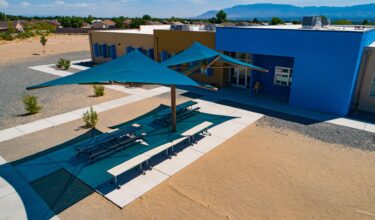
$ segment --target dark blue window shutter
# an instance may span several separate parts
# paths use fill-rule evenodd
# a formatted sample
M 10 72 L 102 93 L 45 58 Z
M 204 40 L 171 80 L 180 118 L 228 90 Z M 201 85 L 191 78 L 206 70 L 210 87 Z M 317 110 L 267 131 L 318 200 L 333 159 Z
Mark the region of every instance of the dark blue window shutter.
M 134 50 L 134 48 L 130 46 L 129 45 L 126 49 L 126 54 L 128 54 Z
M 162 51 L 161 54 L 161 61 L 164 61 L 168 59 L 168 53 L 166 51 Z
M 150 49 L 148 50 L 149 56 L 150 58 L 154 60 L 154 49 Z
M 102 55 L 105 59 L 106 58 L 108 57 L 108 53 L 107 46 L 108 45 L 104 44 L 102 46 Z
M 94 52 L 94 56 L 96 57 L 99 57 L 100 56 L 99 49 L 99 44 L 95 43 L 93 47 Z
M 116 50 L 116 46 L 115 45 L 111 45 L 110 47 L 111 55 L 112 59 L 116 59 L 117 57 Z

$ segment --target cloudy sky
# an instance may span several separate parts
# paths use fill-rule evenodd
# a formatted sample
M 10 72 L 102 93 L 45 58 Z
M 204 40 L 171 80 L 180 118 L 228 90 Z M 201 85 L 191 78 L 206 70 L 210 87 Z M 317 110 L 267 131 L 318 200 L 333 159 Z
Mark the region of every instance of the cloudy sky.
M 371 3 L 375 0 L 262 0 L 176 0 L 53 0 L 49 1 L 43 0 L 0 0 L 0 10 L 9 14 L 20 15 L 74 15 L 85 16 L 90 15 L 111 17 L 114 16 L 130 16 L 128 17 L 141 16 L 144 14 L 149 14 L 154 17 L 169 17 L 173 16 L 180 17 L 190 17 L 198 15 L 208 10 L 219 9 L 233 6 L 239 4 L 266 3 L 279 3 L 292 4 L 300 6 L 321 5 L 338 6 Z

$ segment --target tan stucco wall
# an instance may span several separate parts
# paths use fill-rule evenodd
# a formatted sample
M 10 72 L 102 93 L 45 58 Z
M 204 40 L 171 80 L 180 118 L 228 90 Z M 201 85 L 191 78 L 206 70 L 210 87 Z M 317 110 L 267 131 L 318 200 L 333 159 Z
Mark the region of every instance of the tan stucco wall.
M 364 52 L 362 58 L 360 72 L 357 85 L 356 98 L 353 102 L 359 104 L 358 109 L 362 111 L 370 112 L 375 113 L 375 97 L 370 95 L 373 80 L 375 76 L 375 47 L 369 47 L 364 50 Z M 366 63 L 366 57 L 368 53 L 369 50 L 369 54 L 370 52 Z
M 182 51 L 191 46 L 194 42 L 198 42 L 210 48 L 215 48 L 215 33 L 213 32 L 182 31 L 170 30 L 154 30 L 155 50 L 155 58 L 160 61 L 160 54 L 162 51 L 166 51 L 171 54 L 176 54 Z M 189 76 L 200 82 L 210 84 L 218 87 L 222 87 L 227 85 L 229 78 L 227 71 L 223 71 L 223 69 L 214 69 L 214 74 L 210 77 L 206 76 L 208 75 L 197 73 Z
M 102 32 L 98 31 L 94 31 L 89 34 L 91 39 L 90 44 L 91 52 L 94 63 L 102 63 L 111 60 L 111 58 L 97 57 L 93 56 L 93 50 L 92 48 L 95 43 L 101 44 L 116 45 L 116 51 L 117 57 L 124 55 L 127 47 L 132 46 L 133 48 L 137 48 L 141 47 L 144 49 L 150 49 L 154 48 L 154 40 L 152 34 L 146 34 L 124 33 Z

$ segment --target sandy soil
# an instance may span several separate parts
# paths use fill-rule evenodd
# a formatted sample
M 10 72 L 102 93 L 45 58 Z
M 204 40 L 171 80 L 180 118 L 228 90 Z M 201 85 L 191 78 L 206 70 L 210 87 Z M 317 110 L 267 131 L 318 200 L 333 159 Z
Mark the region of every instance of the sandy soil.
M 65 124 L 47 129 L 7 141 L 0 143 L 0 155 L 9 162 L 13 162 L 49 149 L 67 142 L 74 139 L 85 137 L 85 135 L 90 135 L 90 130 L 82 128 L 84 124 L 82 120 L 80 119 Z M 168 93 L 159 96 L 150 98 L 107 111 L 99 113 L 99 120 L 96 129 L 102 132 L 106 132 L 111 130 L 109 127 L 118 125 L 148 113 L 150 111 L 162 104 L 168 105 L 170 102 L 170 97 Z M 178 96 L 177 103 L 179 103 L 189 100 L 185 97 Z
M 306 137 L 292 131 L 280 130 L 256 126 L 251 126 L 239 134 L 186 168 L 122 210 L 110 204 L 102 197 L 96 194 L 90 196 L 66 210 L 59 216 L 63 219 L 90 219 L 94 217 L 98 219 L 238 219 L 375 219 L 375 174 L 373 170 L 375 163 L 375 153 L 362 151 L 325 143 Z
M 103 197 L 95 193 L 68 208 L 58 215 L 62 219 L 375 219 L 375 171 L 375 153 L 322 142 L 289 130 L 268 127 L 260 123 L 249 127 L 217 148 L 205 155 L 195 162 L 123 209 L 117 207 Z M 77 129 L 83 123 L 79 120 L 6 142 L 0 143 L 0 154 L 10 161 L 16 160 L 62 143 L 85 133 L 86 129 Z M 169 104 L 169 95 L 145 100 L 100 114 L 99 130 L 106 131 L 108 126 L 112 126 L 141 115 L 156 107 L 161 103 Z M 180 97 L 179 102 L 187 100 Z
M 88 35 L 58 35 L 52 34 L 47 37 L 48 40 L 45 48 L 46 52 L 43 55 L 43 48 L 39 41 L 41 39 L 38 37 L 23 40 L 7 41 L 0 41 L 0 64 L 2 63 L 15 62 L 19 59 L 23 59 L 30 58 L 37 56 L 46 56 L 56 54 L 72 52 L 81 51 L 89 51 L 89 42 Z
M 15 106 L 16 105 L 10 106 L 7 105 L 3 108 L 13 108 L 13 112 L 17 112 L 12 114 L 1 116 L 0 129 L 8 128 L 35 121 L 60 114 L 76 110 L 82 108 L 102 103 L 108 101 L 120 98 L 127 96 L 127 94 L 113 90 L 109 89 L 105 89 L 105 95 L 101 97 L 94 97 L 94 92 L 92 86 L 72 85 L 74 86 L 65 86 L 64 89 L 68 91 L 55 94 L 57 92 L 50 90 L 53 95 L 44 96 L 38 100 L 43 109 L 39 113 L 32 115 L 27 115 L 20 96 L 19 103 Z

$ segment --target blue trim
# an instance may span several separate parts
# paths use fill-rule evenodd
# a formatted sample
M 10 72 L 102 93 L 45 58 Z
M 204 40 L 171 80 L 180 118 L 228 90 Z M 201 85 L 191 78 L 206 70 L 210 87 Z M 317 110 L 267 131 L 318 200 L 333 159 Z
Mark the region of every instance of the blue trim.
M 93 45 L 94 55 L 95 57 L 99 57 L 100 55 L 99 49 L 99 45 L 100 44 L 96 43 Z

